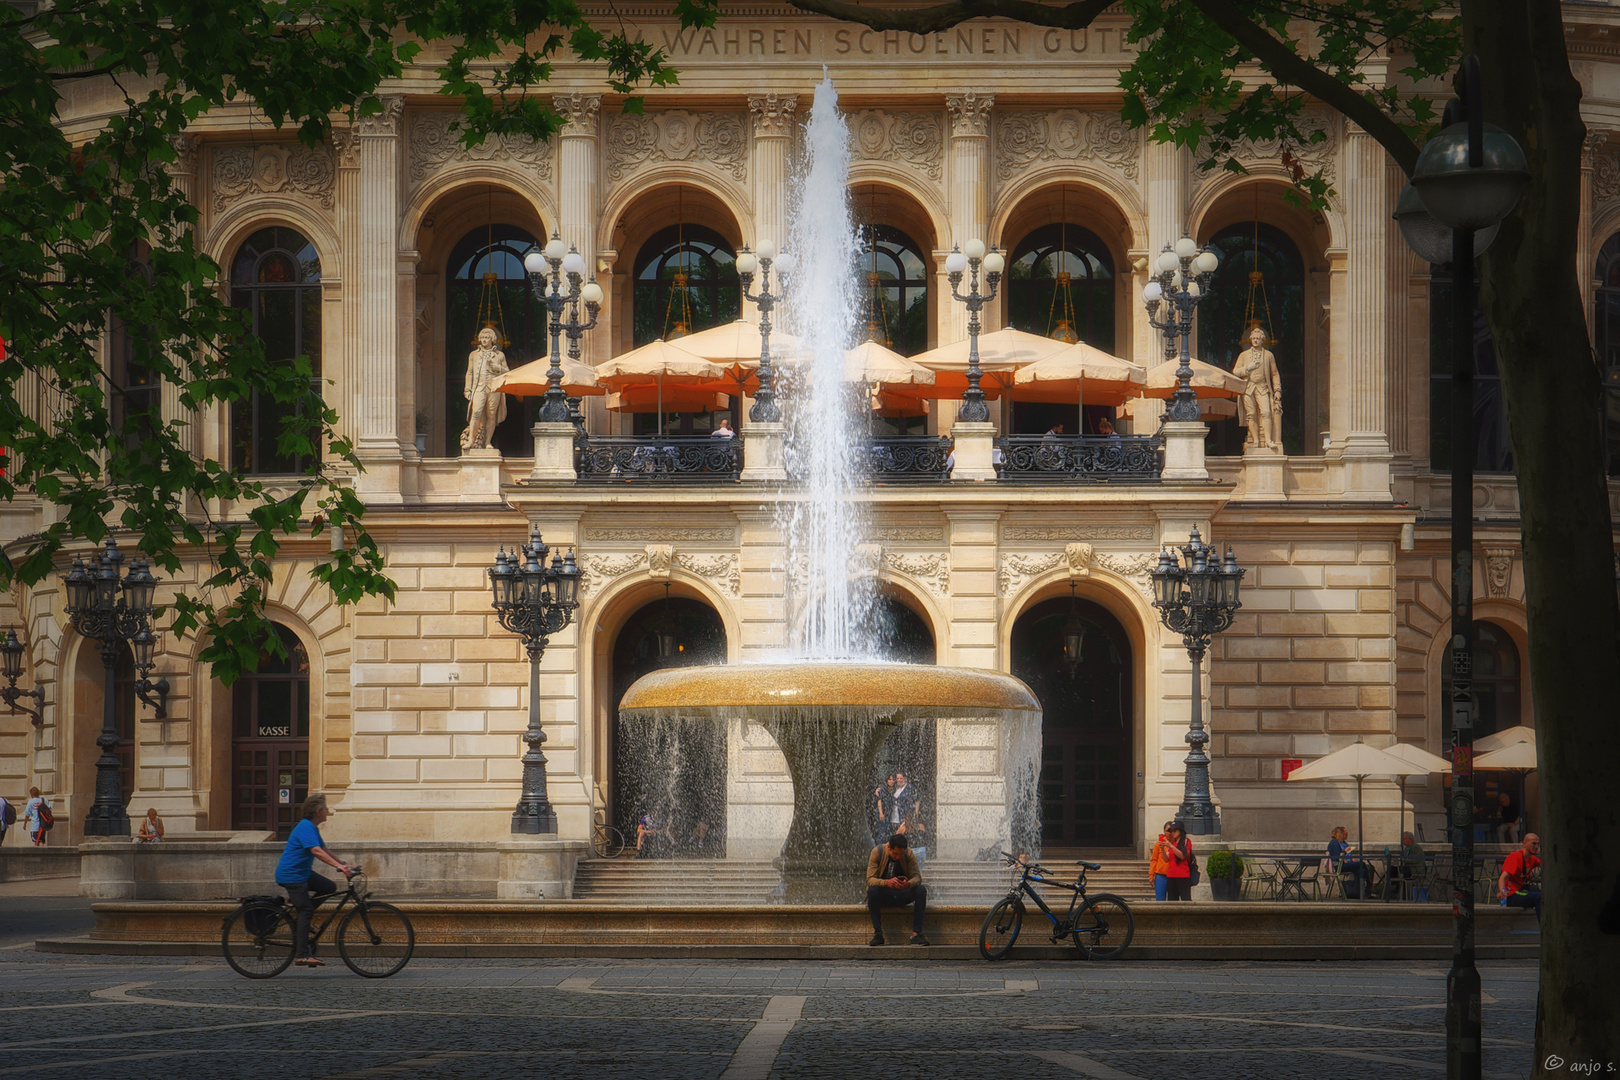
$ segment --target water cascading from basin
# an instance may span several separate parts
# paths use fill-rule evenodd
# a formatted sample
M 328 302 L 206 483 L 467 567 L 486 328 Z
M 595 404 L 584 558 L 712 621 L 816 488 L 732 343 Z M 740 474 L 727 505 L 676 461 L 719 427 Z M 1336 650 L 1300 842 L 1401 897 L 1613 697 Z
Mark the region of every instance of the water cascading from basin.
M 858 556 L 869 534 L 858 449 L 869 431 L 865 397 L 844 382 L 844 352 L 854 344 L 861 300 L 855 271 L 860 248 L 849 205 L 850 134 L 829 77 L 816 87 L 793 197 L 788 245 L 798 264 L 787 280 L 784 328 L 798 337 L 797 353 L 783 360 L 783 414 L 788 426 L 787 460 L 794 483 L 777 501 L 776 522 L 786 540 L 785 582 L 791 651 L 778 662 L 664 669 L 642 677 L 627 690 L 619 705 L 620 721 L 640 734 L 630 752 L 640 757 L 646 789 L 664 792 L 650 810 L 657 821 L 680 821 L 694 723 L 758 724 L 774 739 L 793 781 L 793 815 L 778 859 L 784 900 L 801 903 L 858 901 L 864 894 L 862 869 L 873 840 L 869 773 L 885 738 L 906 721 L 980 720 L 995 733 L 965 751 L 994 762 L 1006 794 L 993 821 L 946 821 L 935 791 L 934 837 L 950 841 L 1009 842 L 1023 852 L 1038 851 L 1036 781 L 1040 740 L 1040 704 L 1021 680 L 993 671 L 884 662 L 876 617 L 876 575 Z

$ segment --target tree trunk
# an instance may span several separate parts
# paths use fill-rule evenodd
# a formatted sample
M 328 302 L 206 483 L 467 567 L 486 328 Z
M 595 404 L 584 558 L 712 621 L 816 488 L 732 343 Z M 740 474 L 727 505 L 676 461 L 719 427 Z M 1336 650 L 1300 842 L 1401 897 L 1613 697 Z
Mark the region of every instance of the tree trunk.
M 1504 389 L 1519 493 L 1535 722 L 1538 734 L 1544 896 L 1535 1076 L 1564 1076 L 1572 1065 L 1596 1062 L 1600 1072 L 1620 1064 L 1620 936 L 1599 930 L 1599 911 L 1620 886 L 1620 803 L 1607 794 L 1620 753 L 1620 621 L 1615 592 L 1613 540 L 1600 421 L 1602 387 L 1582 308 L 1575 259 L 1580 200 L 1581 90 L 1568 65 L 1560 5 L 1552 0 L 1476 0 L 1463 5 L 1465 47 L 1481 58 L 1486 91 L 1485 114 L 1518 138 L 1530 161 L 1532 180 L 1483 261 L 1480 303 L 1494 335 Z

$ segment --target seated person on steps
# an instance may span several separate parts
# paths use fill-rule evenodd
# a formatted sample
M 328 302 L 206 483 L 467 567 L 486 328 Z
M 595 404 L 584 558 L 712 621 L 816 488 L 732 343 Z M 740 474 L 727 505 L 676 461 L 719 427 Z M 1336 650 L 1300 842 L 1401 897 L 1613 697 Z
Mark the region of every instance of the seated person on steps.
M 876 946 L 884 944 L 881 917 L 881 908 L 913 906 L 911 945 L 925 946 L 929 944 L 922 932 L 926 906 L 926 890 L 919 865 L 909 848 L 909 842 L 903 833 L 896 833 L 870 851 L 866 873 L 867 902 L 874 933 L 869 945 Z

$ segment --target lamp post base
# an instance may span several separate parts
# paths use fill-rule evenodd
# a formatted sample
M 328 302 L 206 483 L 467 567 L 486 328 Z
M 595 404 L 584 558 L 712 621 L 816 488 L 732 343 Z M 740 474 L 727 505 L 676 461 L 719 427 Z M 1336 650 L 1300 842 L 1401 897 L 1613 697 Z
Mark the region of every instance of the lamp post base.
M 97 813 L 97 808 L 92 807 L 83 824 L 83 835 L 88 836 L 126 837 L 131 835 L 131 826 L 127 814 L 120 808 L 115 812 Z
M 1221 825 L 1219 817 L 1213 806 L 1203 807 L 1194 806 L 1185 802 L 1177 811 L 1177 818 L 1185 824 L 1187 836 L 1219 836 L 1221 832 Z
M 511 833 L 515 835 L 555 835 L 558 830 L 557 819 L 553 808 L 548 804 L 538 804 L 530 802 L 520 802 L 513 814 L 511 822 Z

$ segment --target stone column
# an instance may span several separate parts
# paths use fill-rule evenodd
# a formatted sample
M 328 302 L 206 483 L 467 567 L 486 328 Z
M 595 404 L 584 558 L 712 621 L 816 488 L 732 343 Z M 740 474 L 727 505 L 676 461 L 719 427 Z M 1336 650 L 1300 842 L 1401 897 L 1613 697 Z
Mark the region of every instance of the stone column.
M 1385 346 L 1388 359 L 1388 391 L 1385 423 L 1392 455 L 1406 457 L 1410 455 L 1411 374 L 1415 363 L 1427 369 L 1427 354 L 1417 352 L 1417 345 L 1427 342 L 1427 328 L 1420 334 L 1415 333 L 1417 320 L 1408 299 L 1412 279 L 1418 268 L 1418 258 L 1401 235 L 1397 224 L 1391 218 L 1386 224 L 1387 286 L 1393 290 L 1388 312 Z M 1392 161 L 1386 161 L 1386 198 L 1392 207 L 1406 181 L 1405 173 Z
M 575 247 L 584 258 L 588 278 L 596 273 L 596 230 L 598 221 L 599 125 L 600 95 L 574 93 L 555 97 L 551 104 L 564 121 L 559 135 L 558 164 L 559 221 L 558 226 L 562 239 Z M 581 345 L 591 340 L 588 335 Z
M 948 636 L 942 662 L 949 665 L 999 670 L 998 528 L 1005 509 L 1000 505 L 958 504 L 941 507 L 948 521 L 950 588 Z
M 399 503 L 402 447 L 399 423 L 400 375 L 397 232 L 400 207 L 400 138 L 403 97 L 385 96 L 382 112 L 357 119 L 360 189 L 358 193 L 358 278 L 352 310 L 357 313 L 354 331 L 355 361 L 348 372 L 358 385 L 356 451 L 368 470 L 357 477 L 357 489 L 369 503 Z
M 195 412 L 182 406 L 180 399 L 181 386 L 174 381 L 165 379 L 161 386 L 160 413 L 163 423 L 173 431 L 182 448 L 191 455 L 198 451 L 197 438 L 199 419 Z M 178 158 L 170 169 L 176 190 L 193 206 L 200 205 L 198 171 L 200 152 L 199 140 L 194 136 L 182 134 L 170 137 Z M 188 366 L 183 358 L 177 357 L 177 366 L 184 370 Z M 184 231 L 193 235 L 196 229 L 189 227 Z
M 762 239 L 774 240 L 782 250 L 789 250 L 794 240 L 790 237 L 786 205 L 786 189 L 789 182 L 790 156 L 798 101 L 796 95 L 771 94 L 748 97 L 752 126 L 751 161 L 752 194 L 755 211 L 751 234 L 745 235 L 744 243 L 754 247 Z M 758 307 L 745 299 L 741 316 L 749 322 L 758 322 Z
M 332 261 L 340 285 L 339 304 L 323 306 L 323 340 L 327 347 L 323 363 L 323 377 L 334 379 L 333 392 L 343 394 L 343 399 L 336 403 L 339 414 L 337 432 L 352 442 L 358 439 L 357 420 L 361 403 L 362 387 L 356 369 L 358 340 L 352 340 L 347 330 L 358 323 L 359 295 L 361 185 L 359 135 L 351 130 L 333 135 L 336 160 L 336 215 L 339 249 Z M 323 273 L 323 282 L 333 275 Z
M 987 232 L 989 177 L 988 131 L 994 95 L 969 92 L 946 96 L 951 132 L 947 158 L 948 197 L 951 228 L 950 244 L 959 246 L 974 238 L 990 242 Z M 958 341 L 966 336 L 967 314 L 964 306 L 950 299 L 948 289 L 941 295 L 949 308 L 940 322 L 940 345 Z
M 1119 275 L 1131 291 L 1130 306 L 1136 362 L 1149 369 L 1164 360 L 1164 337 L 1149 324 L 1140 293 L 1152 274 L 1152 263 L 1167 244 L 1173 245 L 1186 228 L 1187 190 L 1192 161 L 1188 151 L 1172 144 L 1150 142 L 1146 144 L 1144 165 L 1147 194 L 1147 236 L 1137 238 L 1134 246 L 1146 250 L 1129 252 L 1127 257 L 1132 261 L 1131 273 Z M 1132 402 L 1132 432 L 1151 434 L 1157 429 L 1166 405 L 1160 400 L 1140 398 Z M 1141 272 L 1134 269 L 1136 257 L 1146 258 L 1148 264 Z
M 1329 374 L 1336 421 L 1347 422 L 1346 427 L 1332 426 L 1335 444 L 1343 440 L 1345 496 L 1386 501 L 1389 497 L 1389 440 L 1386 427 L 1388 390 L 1387 342 L 1389 217 L 1391 205 L 1386 152 L 1374 137 L 1352 126 L 1342 154 L 1348 254 L 1348 306 L 1344 323 L 1348 339 L 1346 361 Z

